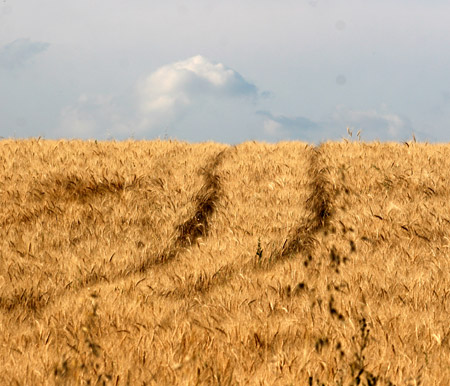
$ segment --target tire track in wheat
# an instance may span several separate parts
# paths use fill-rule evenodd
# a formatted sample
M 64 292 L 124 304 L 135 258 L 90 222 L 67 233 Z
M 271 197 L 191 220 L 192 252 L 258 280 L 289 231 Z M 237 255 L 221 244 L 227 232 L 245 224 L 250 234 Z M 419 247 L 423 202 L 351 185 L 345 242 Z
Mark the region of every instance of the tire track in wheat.
M 306 257 L 310 256 L 313 252 L 317 243 L 316 235 L 320 232 L 327 230 L 330 225 L 330 221 L 335 212 L 334 207 L 334 198 L 336 194 L 334 187 L 329 178 L 330 173 L 328 167 L 324 164 L 323 155 L 323 145 L 317 147 L 312 147 L 309 151 L 309 165 L 307 173 L 309 177 L 310 181 L 309 185 L 310 195 L 306 201 L 306 208 L 310 213 L 308 217 L 299 223 L 299 224 L 285 241 L 281 248 L 272 252 L 266 261 L 261 262 L 261 265 L 269 267 L 275 263 L 295 256 L 301 253 Z
M 226 154 L 227 149 L 220 152 L 216 155 L 202 168 L 202 172 L 204 183 L 201 189 L 194 197 L 195 206 L 194 213 L 185 221 L 176 227 L 174 241 L 160 254 L 146 259 L 133 271 L 143 273 L 153 266 L 167 263 L 173 260 L 181 253 L 192 245 L 200 238 L 207 237 L 209 232 L 211 217 L 215 213 L 218 202 L 223 195 L 223 192 L 217 168 L 222 162 Z

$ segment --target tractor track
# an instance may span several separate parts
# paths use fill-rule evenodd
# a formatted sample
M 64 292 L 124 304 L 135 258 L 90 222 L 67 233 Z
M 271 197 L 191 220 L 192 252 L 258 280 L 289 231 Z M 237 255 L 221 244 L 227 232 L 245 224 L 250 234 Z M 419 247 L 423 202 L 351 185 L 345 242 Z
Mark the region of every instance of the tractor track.
M 144 274 L 151 266 L 168 263 L 173 260 L 181 253 L 192 245 L 200 238 L 207 237 L 209 233 L 211 217 L 215 212 L 219 201 L 223 195 L 223 190 L 220 180 L 220 176 L 217 170 L 226 155 L 227 149 L 220 152 L 209 161 L 206 166 L 202 168 L 201 173 L 203 176 L 204 184 L 198 193 L 194 196 L 195 208 L 191 217 L 175 228 L 176 236 L 173 243 L 167 247 L 161 254 L 149 258 L 143 261 L 139 266 L 137 271 Z
M 305 203 L 306 208 L 309 213 L 308 217 L 302 220 L 285 241 L 282 247 L 273 251 L 266 259 L 252 259 L 242 264 L 230 263 L 223 266 L 213 273 L 202 272 L 197 275 L 188 276 L 186 282 L 172 289 L 159 292 L 158 295 L 162 297 L 185 298 L 193 294 L 208 293 L 212 288 L 225 283 L 239 272 L 251 272 L 260 269 L 269 269 L 278 263 L 293 258 L 300 254 L 310 261 L 317 245 L 317 237 L 319 233 L 327 231 L 330 227 L 330 222 L 335 212 L 334 205 L 334 198 L 337 193 L 329 178 L 330 172 L 324 161 L 323 146 L 309 148 L 307 174 L 310 180 L 308 185 L 311 193 Z
M 326 231 L 330 226 L 330 221 L 335 213 L 334 206 L 334 198 L 336 195 L 336 190 L 330 181 L 329 176 L 330 172 L 323 159 L 323 148 L 321 144 L 319 147 L 313 147 L 309 149 L 308 171 L 307 173 L 310 180 L 309 186 L 310 194 L 306 202 L 306 208 L 309 213 L 308 217 L 302 220 L 285 241 L 282 247 L 273 251 L 266 261 L 261 262 L 263 266 L 271 266 L 277 262 L 283 261 L 301 254 L 308 258 L 313 254 L 317 244 L 317 240 L 316 236 L 321 232 Z

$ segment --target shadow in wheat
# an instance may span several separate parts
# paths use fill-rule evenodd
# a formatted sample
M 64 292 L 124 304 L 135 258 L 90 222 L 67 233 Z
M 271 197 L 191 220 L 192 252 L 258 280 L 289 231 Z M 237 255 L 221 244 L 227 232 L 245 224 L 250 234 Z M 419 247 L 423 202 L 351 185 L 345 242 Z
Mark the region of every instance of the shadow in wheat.
M 152 266 L 166 263 L 174 259 L 187 248 L 188 248 L 200 238 L 207 237 L 209 232 L 211 218 L 217 208 L 217 204 L 223 194 L 220 178 L 217 169 L 226 155 L 227 149 L 220 152 L 209 161 L 206 166 L 202 168 L 201 173 L 203 175 L 204 183 L 201 189 L 194 197 L 195 207 L 193 215 L 181 224 L 176 227 L 174 241 L 160 254 L 155 257 L 153 256 L 144 260 L 139 266 L 137 271 L 142 273 L 146 271 Z
M 308 217 L 302 221 L 291 233 L 291 234 L 285 241 L 282 247 L 273 251 L 264 261 L 257 261 L 258 266 L 264 268 L 268 268 L 277 263 L 296 256 L 301 253 L 306 257 L 311 256 L 317 244 L 316 236 L 319 232 L 324 231 L 329 228 L 331 219 L 334 213 L 334 198 L 336 194 L 334 187 L 329 178 L 330 172 L 324 161 L 323 150 L 323 146 L 309 148 L 309 159 L 308 176 L 310 181 L 309 186 L 310 194 L 306 202 L 306 208 L 309 213 Z

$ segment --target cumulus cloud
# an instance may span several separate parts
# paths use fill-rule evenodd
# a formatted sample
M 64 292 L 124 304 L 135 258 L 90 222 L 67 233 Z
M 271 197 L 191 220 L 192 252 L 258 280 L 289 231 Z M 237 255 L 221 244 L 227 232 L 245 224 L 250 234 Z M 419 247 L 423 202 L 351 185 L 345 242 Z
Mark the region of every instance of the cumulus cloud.
M 82 94 L 74 104 L 64 107 L 60 114 L 60 120 L 58 129 L 55 135 L 76 138 L 104 138 L 120 136 L 130 136 L 133 134 L 128 109 L 119 97 L 111 95 L 96 95 Z
M 139 110 L 143 117 L 140 124 L 141 130 L 156 128 L 174 124 L 180 120 L 193 109 L 197 108 L 201 105 L 210 104 L 212 100 L 233 99 L 237 97 L 246 97 L 252 99 L 256 98 L 258 94 L 256 86 L 246 80 L 237 72 L 221 63 L 215 63 L 202 56 L 198 55 L 188 59 L 163 66 L 141 81 L 138 86 L 139 104 Z
M 246 80 L 237 72 L 220 63 L 215 63 L 201 56 L 196 56 L 191 58 L 164 66 L 138 81 L 135 87 L 138 93 L 118 95 L 99 95 L 83 94 L 72 104 L 61 110 L 57 135 L 81 138 L 103 137 L 126 138 L 132 136 L 136 138 L 149 138 L 166 135 L 188 140 L 199 140 L 214 139 L 228 142 L 237 139 L 245 139 L 241 130 L 236 129 L 240 124 L 250 127 L 251 115 L 255 121 L 253 104 L 259 96 L 256 86 Z M 241 103 L 244 98 L 247 102 Z
M 7 44 L 0 48 L 0 67 L 10 70 L 24 66 L 28 62 L 35 56 L 44 51 L 49 47 L 49 43 L 41 42 L 33 42 L 29 39 L 21 38 Z
M 287 117 L 283 115 L 274 115 L 268 111 L 260 111 L 262 110 L 256 112 L 256 114 L 263 118 L 263 127 L 264 133 L 268 138 L 276 140 L 287 140 L 292 139 L 309 141 L 314 139 L 317 135 L 317 131 L 319 128 L 318 124 L 304 117 L 299 116 L 297 117 Z
M 347 108 L 343 106 L 339 106 L 332 115 L 332 121 L 342 127 L 351 127 L 362 131 L 362 137 L 366 140 L 372 140 L 376 139 L 383 140 L 405 140 L 411 137 L 413 130 L 411 121 L 407 118 L 389 111 L 387 107 L 383 105 L 380 109 L 357 110 Z

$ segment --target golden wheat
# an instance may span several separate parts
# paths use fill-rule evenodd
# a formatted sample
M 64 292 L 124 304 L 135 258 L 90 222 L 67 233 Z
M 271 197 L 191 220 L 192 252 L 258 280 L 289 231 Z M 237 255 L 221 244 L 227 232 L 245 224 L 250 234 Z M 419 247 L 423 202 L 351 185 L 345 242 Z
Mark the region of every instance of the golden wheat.
M 166 384 L 445 385 L 450 384 L 450 327 L 448 315 L 450 296 L 450 189 L 450 145 L 345 142 L 329 142 L 316 147 L 301 142 L 283 142 L 275 145 L 251 142 L 230 146 L 213 143 L 193 144 L 170 141 L 133 141 L 117 142 L 30 140 L 0 140 L 0 382 L 4 384 Z

